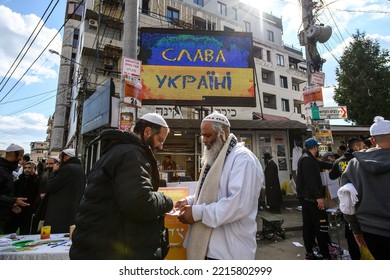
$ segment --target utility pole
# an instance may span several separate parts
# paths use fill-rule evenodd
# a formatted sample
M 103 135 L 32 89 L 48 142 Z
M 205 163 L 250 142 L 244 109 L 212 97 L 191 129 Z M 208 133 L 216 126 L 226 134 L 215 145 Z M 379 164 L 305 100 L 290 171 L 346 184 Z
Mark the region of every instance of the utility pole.
M 123 52 L 122 53 L 123 58 L 129 59 L 128 58 L 136 60 L 137 58 L 138 32 L 139 10 L 139 0 L 124 0 L 125 5 L 124 16 Z M 132 125 L 137 119 L 137 106 L 133 107 L 129 104 L 125 102 L 126 76 L 125 78 L 122 74 L 121 80 L 120 102 L 119 109 L 119 121 L 118 128 L 126 130 L 131 130 Z M 122 116 L 127 116 L 128 120 L 132 119 L 128 124 L 126 127 L 122 127 Z M 123 74 L 123 68 L 126 65 L 122 65 L 122 72 Z
M 310 26 L 314 24 L 313 19 L 313 5 L 312 0 L 302 0 L 302 14 L 303 32 L 300 33 L 300 37 L 301 45 L 305 45 L 305 52 L 307 69 L 306 74 L 307 72 L 307 88 L 309 88 L 311 83 L 311 59 L 309 50 L 311 46 L 309 46 L 309 44 L 313 44 L 312 40 L 308 40 L 310 39 L 307 37 L 307 30 L 308 30 Z M 315 41 L 314 44 L 315 46 Z
M 138 10 L 139 4 L 139 0 L 125 0 L 124 23 L 123 46 L 123 56 L 135 59 L 137 58 L 137 52 L 138 30 L 139 13 Z
M 307 79 L 307 83 L 306 90 L 316 90 L 319 84 L 312 83 L 312 76 L 315 72 L 318 78 L 318 74 L 322 74 L 322 77 L 324 77 L 322 71 L 322 66 L 325 60 L 321 58 L 316 46 L 316 42 L 325 43 L 329 39 L 332 33 L 332 29 L 328 26 L 315 24 L 315 17 L 313 13 L 313 9 L 316 8 L 317 3 L 315 3 L 311 0 L 302 0 L 302 18 L 303 30 L 299 34 L 300 45 L 305 46 L 305 52 L 307 69 L 306 71 Z M 322 95 L 320 99 L 316 99 L 319 97 L 314 94 L 312 97 L 313 101 L 313 106 L 316 107 L 316 103 L 320 101 L 322 102 Z M 314 129 L 311 117 L 307 116 L 308 124 L 311 128 L 312 134 L 314 131 Z

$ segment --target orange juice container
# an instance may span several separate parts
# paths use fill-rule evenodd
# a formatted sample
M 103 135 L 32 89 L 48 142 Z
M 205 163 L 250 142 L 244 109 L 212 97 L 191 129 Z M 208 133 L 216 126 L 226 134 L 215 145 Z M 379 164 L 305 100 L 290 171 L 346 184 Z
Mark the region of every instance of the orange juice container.
M 41 229 L 41 234 L 40 238 L 42 239 L 46 239 L 50 238 L 51 226 L 43 226 Z

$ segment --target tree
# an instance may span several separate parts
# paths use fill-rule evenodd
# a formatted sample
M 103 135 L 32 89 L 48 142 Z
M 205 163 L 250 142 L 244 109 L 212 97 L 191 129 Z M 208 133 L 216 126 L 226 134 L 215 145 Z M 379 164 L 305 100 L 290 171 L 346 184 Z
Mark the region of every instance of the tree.
M 336 78 L 338 82 L 338 86 L 335 90 L 334 100 L 341 106 L 347 106 L 349 120 L 353 121 L 360 125 L 371 125 L 375 116 L 380 115 L 386 119 L 390 119 L 390 62 L 389 51 L 385 49 L 381 50 L 378 41 L 366 37 L 365 33 L 360 33 L 358 29 L 356 34 L 352 35 L 353 39 L 343 53 L 339 62 L 339 66 L 336 70 Z

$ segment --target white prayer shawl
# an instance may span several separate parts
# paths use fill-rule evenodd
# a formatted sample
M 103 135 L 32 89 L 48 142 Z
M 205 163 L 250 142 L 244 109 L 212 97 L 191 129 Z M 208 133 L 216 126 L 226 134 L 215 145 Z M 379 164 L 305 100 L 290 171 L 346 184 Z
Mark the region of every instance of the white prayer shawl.
M 231 133 L 221 150 L 217 158 L 211 167 L 206 177 L 200 192 L 199 191 L 201 179 L 203 175 L 206 164 L 203 166 L 199 179 L 200 177 L 195 193 L 194 204 L 203 204 L 201 203 L 209 204 L 217 201 L 218 188 L 223 167 L 229 145 L 234 135 Z M 212 228 L 205 225 L 200 221 L 196 221 L 189 229 L 187 233 L 187 259 L 192 260 L 203 260 L 205 259 L 209 241 L 211 236 Z
M 347 183 L 338 190 L 338 195 L 340 202 L 340 211 L 345 214 L 350 215 L 354 215 L 356 211 L 355 206 L 358 201 L 358 197 L 357 196 L 358 194 L 355 188 L 352 183 Z

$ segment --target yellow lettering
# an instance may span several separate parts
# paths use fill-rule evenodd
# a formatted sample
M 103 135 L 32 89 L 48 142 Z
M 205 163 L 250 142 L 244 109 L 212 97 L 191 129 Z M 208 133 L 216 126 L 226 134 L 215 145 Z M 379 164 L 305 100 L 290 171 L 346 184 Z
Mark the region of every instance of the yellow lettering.
M 213 57 L 214 51 L 212 50 L 205 50 L 205 61 L 210 62 L 213 60 L 214 56 Z
M 198 57 L 201 61 L 205 60 L 203 58 L 202 51 L 199 49 L 198 49 L 193 60 L 194 62 L 197 61 Z
M 172 61 L 176 61 L 176 58 L 168 58 L 166 55 L 167 52 L 174 49 L 171 48 L 169 48 L 167 49 L 162 52 L 162 56 L 165 60 Z
M 226 62 L 226 59 L 222 50 L 219 50 L 217 56 L 215 56 L 215 54 L 214 50 L 210 49 L 203 50 L 199 49 L 197 49 L 195 53 L 191 55 L 191 54 L 188 50 L 184 49 L 183 48 L 177 56 L 170 56 L 170 52 L 173 51 L 173 48 L 169 48 L 164 50 L 161 54 L 164 60 L 171 61 L 181 61 L 184 57 L 188 59 L 188 61 L 194 62 L 198 61 L 213 62 L 213 61 L 218 62 L 223 61 L 221 62 Z
M 226 59 L 225 58 L 222 50 L 219 50 L 218 54 L 216 58 L 216 62 L 218 62 L 220 59 L 224 61 L 222 62 L 226 62 Z
M 191 57 L 188 51 L 184 49 L 180 52 L 180 53 L 178 57 L 177 58 L 178 61 L 181 61 L 183 56 L 186 55 L 187 59 L 190 61 L 192 61 Z

